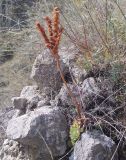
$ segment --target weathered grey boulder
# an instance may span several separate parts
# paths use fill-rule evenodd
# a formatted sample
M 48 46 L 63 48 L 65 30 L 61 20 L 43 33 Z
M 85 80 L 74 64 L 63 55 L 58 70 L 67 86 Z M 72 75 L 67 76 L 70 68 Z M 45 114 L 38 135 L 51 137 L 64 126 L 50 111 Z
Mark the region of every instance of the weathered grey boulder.
M 9 121 L 7 129 L 7 134 L 8 138 L 19 142 L 22 144 L 27 145 L 34 148 L 37 148 L 36 155 L 36 160 L 40 155 L 44 158 L 43 156 L 48 157 L 50 157 L 50 151 L 54 157 L 60 156 L 64 154 L 67 148 L 66 143 L 68 137 L 67 124 L 65 117 L 58 108 L 58 107 L 53 108 L 50 106 L 44 106 L 44 107 L 37 109 L 19 117 L 13 119 Z
M 44 91 L 47 94 L 51 95 L 51 92 L 55 92 L 54 93 L 58 91 L 61 87 L 63 82 L 62 81 L 55 61 L 49 50 L 45 50 L 44 52 L 37 57 L 35 61 L 32 69 L 31 78 L 33 78 L 37 84 L 40 90 Z M 66 67 L 64 63 L 61 60 L 61 65 L 62 71 L 65 75 L 66 72 L 68 72 L 68 67 Z
M 65 85 L 63 85 L 59 93 L 55 98 L 55 105 L 60 106 L 60 109 L 67 115 L 67 119 L 68 125 L 71 125 L 72 122 L 74 117 L 78 116 L 77 115 L 76 107 L 74 102 L 70 96 L 67 89 Z M 80 89 L 82 89 L 78 86 L 76 86 L 72 84 L 67 84 L 69 87 L 73 95 L 81 106 L 83 106 L 82 103 L 80 93 Z
M 104 135 L 97 131 L 92 131 L 94 132 L 87 132 L 82 134 L 81 138 L 82 139 L 75 143 L 74 151 L 70 159 L 71 160 L 109 160 L 111 159 L 116 148 L 116 146 L 112 139 Z M 113 159 L 114 160 L 118 160 L 118 157 L 117 152 L 115 156 Z

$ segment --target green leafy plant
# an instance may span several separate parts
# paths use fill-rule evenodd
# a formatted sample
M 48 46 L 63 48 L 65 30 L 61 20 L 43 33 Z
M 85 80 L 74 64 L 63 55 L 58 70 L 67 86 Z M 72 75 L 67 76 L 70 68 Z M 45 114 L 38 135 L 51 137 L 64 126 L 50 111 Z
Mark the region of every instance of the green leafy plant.
M 72 145 L 76 144 L 75 143 L 79 138 L 81 133 L 80 130 L 80 125 L 76 119 L 74 122 L 73 120 L 73 123 L 70 128 L 70 137 Z

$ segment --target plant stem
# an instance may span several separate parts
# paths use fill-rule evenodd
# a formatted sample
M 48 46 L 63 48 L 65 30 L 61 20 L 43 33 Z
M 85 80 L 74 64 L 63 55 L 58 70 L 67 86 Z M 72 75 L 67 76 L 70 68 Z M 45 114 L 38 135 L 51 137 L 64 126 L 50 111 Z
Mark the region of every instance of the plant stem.
M 66 87 L 70 96 L 71 97 L 73 102 L 76 107 L 79 119 L 82 120 L 81 109 L 81 107 L 77 100 L 74 96 L 72 92 L 71 91 L 71 90 L 68 85 L 66 81 L 62 72 L 59 58 L 56 58 L 57 65 L 58 71 L 59 69 L 60 75 L 61 76 L 63 83 L 64 81 L 64 84 Z
M 108 0 L 106 0 L 106 7 L 105 5 L 106 11 L 106 43 L 108 39 Z

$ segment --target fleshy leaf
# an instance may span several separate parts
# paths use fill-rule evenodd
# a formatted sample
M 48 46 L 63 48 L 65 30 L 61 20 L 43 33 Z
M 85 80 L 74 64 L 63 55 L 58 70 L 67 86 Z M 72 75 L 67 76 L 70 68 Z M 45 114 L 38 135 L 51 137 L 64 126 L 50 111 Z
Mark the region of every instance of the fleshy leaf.
M 74 121 L 70 128 L 70 133 L 71 143 L 74 145 L 77 140 L 79 139 L 80 135 L 80 124 L 76 121 L 78 120 L 74 120 Z

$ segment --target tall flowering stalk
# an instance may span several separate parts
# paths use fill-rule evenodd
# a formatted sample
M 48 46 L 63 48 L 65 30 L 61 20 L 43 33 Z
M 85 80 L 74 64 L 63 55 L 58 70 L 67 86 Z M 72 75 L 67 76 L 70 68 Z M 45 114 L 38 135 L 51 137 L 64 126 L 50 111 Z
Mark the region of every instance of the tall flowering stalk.
M 47 48 L 51 51 L 51 53 L 56 61 L 58 70 L 59 70 L 60 74 L 61 77 L 65 85 L 72 100 L 77 110 L 79 121 L 80 119 L 81 125 L 84 121 L 84 116 L 82 116 L 81 109 L 81 107 L 79 103 L 76 98 L 71 91 L 71 90 L 67 84 L 67 83 L 62 72 L 61 67 L 60 61 L 60 57 L 58 53 L 59 44 L 61 39 L 61 36 L 63 32 L 63 28 L 61 26 L 60 28 L 59 16 L 59 12 L 60 14 L 58 7 L 55 7 L 52 13 L 52 18 L 51 20 L 49 16 L 48 18 L 48 16 L 44 18 L 46 22 L 47 25 L 48 35 L 46 34 L 45 30 L 40 24 L 37 20 L 36 25 L 36 26 L 40 33 L 42 37 L 42 39 L 44 39 L 45 44 Z

